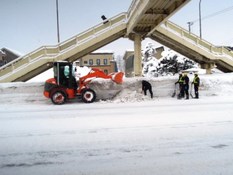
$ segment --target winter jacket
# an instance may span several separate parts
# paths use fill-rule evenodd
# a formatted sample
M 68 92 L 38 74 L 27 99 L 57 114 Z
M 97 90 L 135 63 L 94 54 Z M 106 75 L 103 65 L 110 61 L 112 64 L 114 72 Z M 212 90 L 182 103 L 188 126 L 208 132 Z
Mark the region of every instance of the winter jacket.
M 152 89 L 150 88 L 152 88 L 150 83 L 144 80 L 142 82 L 142 90 Z
M 197 86 L 199 86 L 200 82 L 200 78 L 196 75 L 195 76 L 192 83 L 193 84 Z
M 184 85 L 189 85 L 189 78 L 186 74 L 184 77 Z
M 179 78 L 177 82 L 175 82 L 175 84 L 179 83 L 180 84 L 184 84 L 184 76 L 180 75 L 179 74 Z

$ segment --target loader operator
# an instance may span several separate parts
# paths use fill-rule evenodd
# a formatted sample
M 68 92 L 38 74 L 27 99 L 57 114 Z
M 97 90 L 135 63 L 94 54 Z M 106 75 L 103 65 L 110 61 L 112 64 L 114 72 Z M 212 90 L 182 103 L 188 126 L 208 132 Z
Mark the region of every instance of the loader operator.
M 71 81 L 70 84 L 75 91 L 77 90 L 78 86 L 76 80 L 74 76 L 74 73 L 72 69 L 71 79 L 69 76 L 70 76 L 70 67 L 69 66 L 65 66 L 64 68 L 64 72 L 65 78 L 67 80 L 65 80 L 67 84 L 68 87 L 69 85 L 69 81 Z

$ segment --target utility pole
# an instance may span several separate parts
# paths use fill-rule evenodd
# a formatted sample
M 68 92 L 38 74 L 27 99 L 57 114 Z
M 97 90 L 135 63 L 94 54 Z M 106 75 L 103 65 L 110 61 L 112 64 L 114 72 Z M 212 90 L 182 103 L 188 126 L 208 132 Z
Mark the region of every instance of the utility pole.
M 200 29 L 199 27 L 200 33 L 200 39 L 202 39 L 202 29 L 201 16 L 201 0 L 199 2 L 199 25 Z
M 59 44 L 60 42 L 60 38 L 59 25 L 59 17 L 58 4 L 58 0 L 56 0 L 56 9 L 57 23 L 57 38 Z

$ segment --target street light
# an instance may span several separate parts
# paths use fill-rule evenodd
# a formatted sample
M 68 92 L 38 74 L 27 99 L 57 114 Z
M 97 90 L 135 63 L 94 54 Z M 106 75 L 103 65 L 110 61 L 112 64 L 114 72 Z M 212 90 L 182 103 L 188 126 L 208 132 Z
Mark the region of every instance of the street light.
M 199 22 L 200 30 L 199 28 L 200 32 L 200 39 L 202 39 L 202 32 L 201 19 L 201 0 L 199 2 Z
M 193 22 L 187 22 L 189 30 L 189 33 L 191 33 L 191 26 L 195 23 Z
M 58 0 L 56 0 L 56 9 L 57 23 L 57 35 L 58 43 L 60 43 L 60 39 L 59 26 L 59 18 L 58 5 Z

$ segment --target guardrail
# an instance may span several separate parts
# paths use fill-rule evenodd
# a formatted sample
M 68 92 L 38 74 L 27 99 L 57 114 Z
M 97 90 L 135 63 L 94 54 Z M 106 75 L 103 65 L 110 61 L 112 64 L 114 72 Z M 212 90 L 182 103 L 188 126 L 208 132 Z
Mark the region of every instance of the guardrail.
M 131 4 L 128 10 L 128 18 L 130 18 L 131 14 L 137 9 L 138 5 L 140 2 L 140 0 L 133 0 L 131 3 Z
M 27 54 L 12 61 L 1 67 L 0 68 L 0 80 L 3 79 L 3 76 L 10 73 L 15 71 L 21 67 L 23 67 L 30 63 L 37 61 L 43 58 L 54 58 L 59 55 L 70 50 L 71 49 L 76 46 L 84 43 L 96 37 L 97 36 L 102 34 L 107 31 L 112 29 L 113 28 L 122 24 L 123 23 L 127 23 L 127 13 L 121 13 L 107 20 L 109 21 L 105 24 L 101 23 L 75 36 L 56 45 L 52 46 L 43 46 Z

